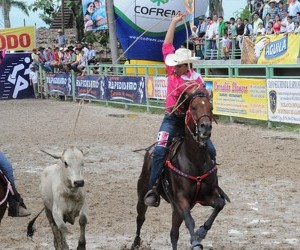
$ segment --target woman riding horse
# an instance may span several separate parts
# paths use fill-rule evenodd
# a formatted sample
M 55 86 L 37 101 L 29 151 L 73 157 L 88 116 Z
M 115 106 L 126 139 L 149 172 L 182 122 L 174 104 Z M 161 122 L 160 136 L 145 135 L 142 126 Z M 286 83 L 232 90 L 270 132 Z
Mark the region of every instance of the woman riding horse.
M 190 94 L 196 89 L 200 90 L 205 88 L 204 81 L 201 76 L 201 75 L 194 71 L 191 66 L 193 62 L 198 62 L 197 58 L 192 57 L 192 52 L 188 49 L 180 48 L 175 51 L 173 44 L 174 35 L 177 23 L 185 19 L 185 14 L 179 12 L 172 20 L 165 37 L 162 50 L 165 61 L 168 78 L 166 106 L 166 113 L 160 128 L 156 145 L 153 154 L 153 159 L 151 167 L 151 172 L 149 184 L 149 190 L 145 196 L 144 201 L 147 206 L 159 206 L 159 196 L 156 190 L 156 182 L 164 166 L 166 156 L 168 152 L 168 149 L 175 135 L 177 126 L 179 124 L 184 124 L 185 115 L 185 111 L 182 107 L 178 107 L 173 113 L 173 110 L 183 92 Z M 216 160 L 216 150 L 210 139 L 207 142 L 210 155 L 214 163 Z
M 11 164 L 4 154 L 0 150 L 0 169 L 10 181 L 14 194 L 10 194 L 8 197 L 9 208 L 8 209 L 8 216 L 15 217 L 22 217 L 29 216 L 30 214 L 27 210 L 26 206 L 25 205 L 21 196 L 16 189 L 14 177 L 13 173 L 13 169 Z

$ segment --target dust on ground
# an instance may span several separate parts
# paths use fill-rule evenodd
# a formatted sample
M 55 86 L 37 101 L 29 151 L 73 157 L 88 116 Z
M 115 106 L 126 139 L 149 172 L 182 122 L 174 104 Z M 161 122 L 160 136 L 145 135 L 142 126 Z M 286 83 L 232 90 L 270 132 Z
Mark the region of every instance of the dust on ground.
M 58 153 L 71 144 L 90 150 L 85 159 L 85 167 L 84 176 L 86 181 L 87 199 L 89 210 L 89 222 L 86 233 L 87 249 L 125 249 L 130 247 L 135 236 L 136 204 L 137 200 L 136 183 L 141 170 L 143 155 L 132 151 L 146 147 L 154 142 L 163 115 L 140 113 L 91 104 L 83 104 L 74 135 L 73 134 L 74 122 L 78 113 L 79 103 L 45 100 L 10 100 L 0 102 L 0 118 L 1 135 L 0 146 L 13 164 L 17 186 L 32 214 L 29 218 L 12 218 L 5 215 L 0 226 L 0 249 L 44 249 L 54 249 L 52 232 L 44 213 L 36 221 L 36 231 L 33 239 L 27 238 L 26 233 L 27 224 L 42 208 L 39 186 L 41 171 L 48 165 L 55 163 L 53 159 L 40 151 L 42 149 Z M 300 249 L 299 191 L 300 187 L 299 152 L 300 135 L 296 133 L 284 132 L 238 124 L 214 124 L 212 139 L 217 149 L 219 166 L 218 172 L 220 185 L 232 199 L 217 218 L 203 243 L 204 249 Z M 169 234 L 171 223 L 171 206 L 163 201 L 159 208 L 149 208 L 142 232 L 143 249 L 171 249 Z M 197 227 L 201 226 L 213 209 L 197 205 L 192 212 Z M 67 239 L 71 249 L 76 249 L 79 232 L 78 219 L 74 226 L 68 225 L 69 233 Z M 178 249 L 190 249 L 188 231 L 183 223 L 180 230 Z

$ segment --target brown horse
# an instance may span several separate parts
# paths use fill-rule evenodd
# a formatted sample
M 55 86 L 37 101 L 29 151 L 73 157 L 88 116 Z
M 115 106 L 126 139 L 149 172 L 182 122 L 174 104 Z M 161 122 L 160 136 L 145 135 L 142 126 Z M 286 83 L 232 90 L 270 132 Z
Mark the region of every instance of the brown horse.
M 229 198 L 219 186 L 218 183 L 217 168 L 214 162 L 210 158 L 207 147 L 207 141 L 211 135 L 213 117 L 209 100 L 209 95 L 205 90 L 192 95 L 187 102 L 188 106 L 185 121 L 185 134 L 183 140 L 179 146 L 173 145 L 168 155 L 163 173 L 161 174 L 157 189 L 159 193 L 167 202 L 171 203 L 173 209 L 172 218 L 172 227 L 170 233 L 172 248 L 176 250 L 179 236 L 179 229 L 183 221 L 188 229 L 190 236 L 190 241 L 192 249 L 196 250 L 203 249 L 201 242 L 203 240 L 218 214 L 225 205 L 225 199 L 229 202 Z M 145 219 L 147 207 L 144 203 L 144 197 L 148 190 L 150 171 L 152 158 L 150 150 L 146 150 L 142 171 L 137 184 L 138 197 L 137 210 L 138 215 L 136 219 L 137 227 L 136 236 L 131 249 L 135 249 L 139 247 L 141 243 L 140 232 Z M 210 206 L 214 208 L 212 213 L 207 220 L 199 229 L 195 231 L 195 222 L 191 215 L 191 210 L 197 202 L 205 206 Z
M 1 170 L 0 171 L 0 223 L 1 225 L 1 221 L 6 211 L 7 207 L 7 200 L 10 190 L 9 188 L 10 184 L 8 181 L 8 180 L 4 174 L 3 174 Z

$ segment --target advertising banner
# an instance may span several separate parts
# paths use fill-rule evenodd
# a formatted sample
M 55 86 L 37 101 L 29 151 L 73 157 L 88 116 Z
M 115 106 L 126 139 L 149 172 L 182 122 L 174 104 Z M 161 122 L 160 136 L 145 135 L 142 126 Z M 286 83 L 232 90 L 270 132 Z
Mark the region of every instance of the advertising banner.
M 269 104 L 268 112 L 268 116 L 270 121 L 274 121 L 290 123 L 295 123 L 300 124 L 300 80 L 286 79 L 279 79 L 281 80 L 273 79 L 267 80 L 268 106 Z
M 200 0 L 196 1 L 184 0 L 136 0 L 132 1 L 114 0 L 114 8 L 116 23 L 117 37 L 124 51 L 127 51 L 125 55 L 127 59 L 133 59 L 159 61 L 163 61 L 161 49 L 165 34 L 170 24 L 172 16 L 176 15 L 179 11 L 188 13 L 186 20 L 188 26 L 188 30 L 191 31 L 189 27 L 195 18 L 205 14 L 208 6 L 208 0 Z M 179 24 L 175 33 L 175 47 L 179 48 L 181 44 L 186 41 L 187 37 L 185 26 L 182 21 Z
M 0 71 L 0 99 L 11 99 L 30 98 L 34 97 L 33 87 L 29 85 L 29 75 L 30 71 L 29 66 L 31 63 L 31 53 L 8 53 L 4 55 L 2 60 L 1 58 Z
M 71 74 L 65 73 L 48 73 L 46 77 L 46 82 L 48 86 L 48 89 L 49 93 L 53 94 L 66 95 L 72 95 L 72 83 Z
M 213 83 L 213 113 L 216 114 L 228 116 L 232 116 L 246 118 L 261 120 L 267 120 L 267 107 L 266 84 L 266 80 L 260 79 L 248 79 L 226 78 L 210 79 Z
M 80 98 L 91 99 L 95 99 L 106 100 L 106 90 L 105 92 L 106 86 L 106 82 L 107 80 L 105 76 L 89 75 L 87 76 L 77 76 L 76 78 L 75 91 L 75 96 Z
M 107 15 L 106 10 L 106 0 L 82 0 L 83 17 L 84 21 L 84 29 L 86 32 L 89 31 L 105 30 L 108 29 Z
M 148 77 L 146 78 L 147 84 L 147 98 L 160 99 L 166 99 L 167 91 L 167 77 Z
M 10 28 L 4 29 L 0 29 L 0 50 L 13 51 L 27 51 L 32 50 L 35 46 L 35 27 L 33 26 L 29 26 L 27 27 Z
M 108 76 L 107 79 L 107 95 L 106 93 L 107 100 L 114 101 L 118 101 L 136 103 L 145 104 L 146 102 L 145 77 L 123 76 Z
M 299 52 L 300 42 L 300 38 L 299 34 L 289 34 L 287 35 L 279 34 L 277 35 L 268 35 L 261 37 L 256 37 L 254 42 L 251 41 L 249 37 L 244 37 L 243 40 L 242 56 L 241 61 L 244 64 L 296 64 Z

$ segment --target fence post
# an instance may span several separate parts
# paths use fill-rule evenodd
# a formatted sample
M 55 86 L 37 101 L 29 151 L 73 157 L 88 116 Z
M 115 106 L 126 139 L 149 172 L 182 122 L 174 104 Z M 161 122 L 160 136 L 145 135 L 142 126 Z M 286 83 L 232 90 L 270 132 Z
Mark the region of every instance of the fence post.
M 76 101 L 75 92 L 75 87 L 76 85 L 75 74 L 73 70 L 71 72 L 71 76 L 72 90 L 72 97 L 74 103 Z

